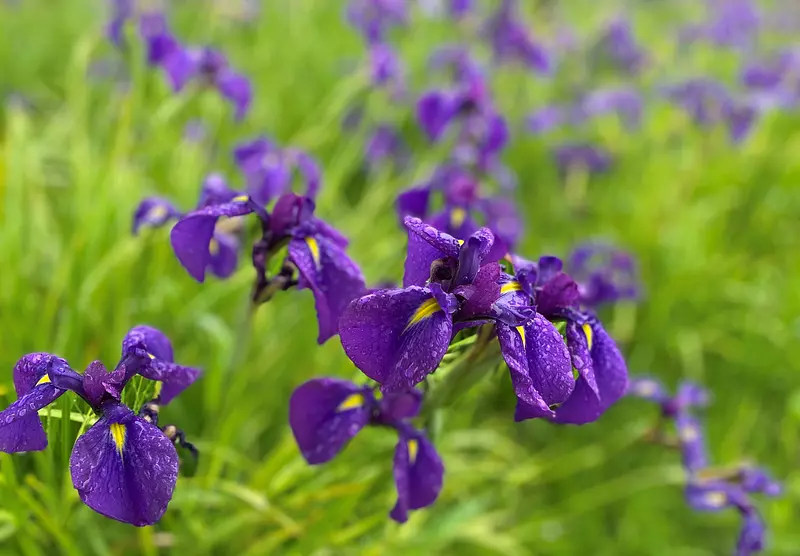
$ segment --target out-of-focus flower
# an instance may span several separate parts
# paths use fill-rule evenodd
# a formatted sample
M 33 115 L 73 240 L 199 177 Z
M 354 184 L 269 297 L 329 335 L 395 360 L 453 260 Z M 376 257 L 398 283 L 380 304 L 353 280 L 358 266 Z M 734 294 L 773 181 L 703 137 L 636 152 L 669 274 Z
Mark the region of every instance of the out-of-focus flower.
M 562 176 L 578 171 L 590 174 L 598 174 L 603 173 L 609 170 L 613 162 L 612 155 L 599 146 L 592 145 L 585 143 L 567 143 L 555 148 L 553 154 L 557 165 Z
M 532 70 L 544 74 L 549 74 L 553 68 L 553 60 L 543 44 L 538 42 L 533 38 L 519 13 L 516 0 L 502 0 L 500 6 L 486 21 L 482 29 L 482 34 L 489 43 L 497 62 L 518 62 Z
M 640 290 L 637 268 L 633 256 L 608 244 L 594 242 L 581 245 L 573 251 L 568 261 L 567 268 L 570 274 L 578 284 L 581 305 L 588 307 L 594 307 L 606 303 L 613 303 L 621 300 L 638 298 Z
M 382 42 L 385 38 L 387 31 L 393 27 L 406 25 L 408 18 L 406 0 L 350 0 L 346 13 L 348 22 L 363 34 L 368 43 L 375 43 Z
M 595 67 L 609 66 L 616 71 L 631 74 L 640 73 L 647 61 L 646 53 L 636 40 L 630 22 L 622 17 L 610 21 L 603 30 L 597 40 L 589 51 L 590 58 Z

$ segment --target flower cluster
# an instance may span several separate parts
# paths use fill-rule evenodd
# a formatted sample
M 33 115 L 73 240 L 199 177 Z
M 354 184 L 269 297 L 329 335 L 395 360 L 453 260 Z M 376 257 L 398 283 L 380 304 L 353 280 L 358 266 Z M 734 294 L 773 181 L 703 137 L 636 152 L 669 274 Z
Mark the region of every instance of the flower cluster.
M 752 494 L 764 494 L 771 497 L 781 495 L 782 485 L 773 479 L 763 468 L 747 463 L 721 468 L 711 466 L 706 449 L 703 428 L 693 410 L 706 405 L 708 400 L 707 392 L 696 384 L 689 382 L 681 383 L 675 396 L 671 396 L 657 379 L 641 377 L 631 380 L 627 395 L 648 400 L 657 404 L 660 409 L 659 424 L 653 432 L 656 441 L 680 449 L 683 466 L 688 475 L 685 490 L 686 502 L 697 511 L 719 511 L 734 508 L 741 516 L 743 521 L 736 547 L 736 556 L 746 556 L 763 550 L 766 527 L 751 497 Z M 669 439 L 662 428 L 672 421 L 676 432 L 676 440 Z
M 182 432 L 172 425 L 161 428 L 157 426 L 158 404 L 167 404 L 195 381 L 201 372 L 197 369 L 174 364 L 172 344 L 162 332 L 147 326 L 136 326 L 123 339 L 122 358 L 111 373 L 99 360 L 91 363 L 82 374 L 76 373 L 63 358 L 47 353 L 32 353 L 19 360 L 14 369 L 14 382 L 18 400 L 0 413 L 0 451 L 10 453 L 45 450 L 47 438 L 38 413 L 70 390 L 86 402 L 98 419 L 77 440 L 71 454 L 70 469 L 73 484 L 85 504 L 102 515 L 138 526 L 150 525 L 158 521 L 165 512 L 177 482 L 179 459 L 175 444 L 186 444 Z M 155 400 L 144 405 L 139 415 L 121 402 L 124 388 L 136 374 L 157 382 Z M 194 447 L 187 444 L 190 451 L 196 455 Z

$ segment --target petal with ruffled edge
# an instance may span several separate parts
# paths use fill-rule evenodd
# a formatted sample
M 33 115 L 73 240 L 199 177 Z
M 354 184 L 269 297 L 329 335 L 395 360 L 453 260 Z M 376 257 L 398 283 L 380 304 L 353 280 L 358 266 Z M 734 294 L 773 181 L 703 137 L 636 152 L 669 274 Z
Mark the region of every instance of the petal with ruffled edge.
M 19 398 L 0 413 L 0 452 L 11 453 L 44 450 L 47 445 L 47 438 L 38 414 L 39 410 L 50 404 L 63 394 L 64 390 L 53 385 L 48 374 L 48 369 L 55 366 L 70 369 L 66 361 L 48 353 L 33 353 L 25 356 L 18 361 L 13 370 L 15 387 Z
M 556 411 L 555 421 L 560 423 L 583 424 L 597 420 L 603 412 L 621 397 L 627 389 L 627 368 L 625 362 L 614 341 L 607 333 L 598 321 L 592 319 L 584 330 L 588 330 L 587 338 L 598 392 L 595 393 L 583 375 L 579 376 L 572 395 Z
M 178 474 L 178 455 L 172 443 L 159 428 L 138 417 L 128 408 L 121 404 L 112 404 L 104 409 L 102 418 L 77 439 L 70 460 L 71 475 L 73 484 L 85 504 L 102 515 L 137 526 L 153 525 L 162 517 L 172 497 Z
M 497 333 L 503 356 L 509 368 L 517 399 L 515 414 L 516 421 L 540 417 L 552 417 L 554 413 L 549 406 L 561 403 L 568 399 L 575 386 L 568 350 L 560 334 L 552 324 L 541 316 L 537 314 L 532 320 L 520 327 L 512 327 L 501 324 L 497 324 Z
M 408 520 L 408 511 L 424 508 L 434 503 L 442 489 L 444 473 L 444 466 L 435 448 L 423 434 L 408 427 L 402 427 L 394 454 L 393 471 L 398 497 L 396 504 L 390 513 L 390 517 L 401 524 Z
M 408 230 L 408 243 L 403 282 L 404 287 L 415 285 L 420 286 L 424 285 L 430 277 L 431 265 L 435 260 L 449 258 L 455 261 L 458 259 L 460 247 L 459 241 L 448 234 L 444 233 L 414 217 L 405 217 L 404 224 Z
M 309 464 L 319 464 L 331 460 L 369 422 L 375 403 L 371 389 L 338 379 L 330 378 L 318 378 L 307 381 L 294 390 L 289 401 L 289 423 L 301 453 Z
M 172 219 L 180 217 L 180 213 L 174 205 L 169 201 L 160 197 L 148 197 L 141 202 L 134 213 L 132 228 L 132 233 L 135 235 L 144 226 L 156 228 L 163 226 Z
M 340 336 L 345 353 L 365 375 L 381 384 L 386 391 L 407 390 L 423 380 L 426 376 L 436 370 L 446 352 L 450 342 L 453 326 L 451 315 L 442 308 L 430 289 L 414 286 L 404 289 L 379 291 L 356 300 L 349 305 L 340 322 Z
M 323 343 L 338 332 L 340 318 L 351 301 L 364 294 L 366 288 L 363 276 L 358 266 L 353 262 L 342 248 L 322 234 L 308 237 L 291 239 L 288 250 L 289 257 L 297 267 L 303 279 L 300 285 L 311 289 L 314 296 L 319 326 L 318 343 Z
M 215 234 L 215 227 L 219 218 L 225 216 L 229 217 L 242 216 L 254 212 L 246 198 L 239 201 L 237 197 L 233 202 L 220 205 L 213 205 L 189 214 L 177 222 L 171 232 L 171 242 L 177 258 L 191 276 L 200 282 L 204 282 L 206 270 L 209 266 L 213 257 L 210 247 Z

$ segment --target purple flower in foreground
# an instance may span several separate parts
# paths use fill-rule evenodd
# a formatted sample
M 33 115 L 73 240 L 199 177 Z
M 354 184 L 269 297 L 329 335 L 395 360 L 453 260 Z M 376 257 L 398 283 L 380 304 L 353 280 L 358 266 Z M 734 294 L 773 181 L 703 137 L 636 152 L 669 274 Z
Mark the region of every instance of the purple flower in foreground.
M 85 504 L 102 515 L 138 526 L 150 525 L 158 521 L 166 510 L 176 484 L 178 471 L 178 456 L 173 444 L 158 427 L 137 416 L 119 401 L 122 390 L 132 377 L 150 364 L 150 359 L 140 345 L 131 347 L 112 373 L 108 373 L 100 361 L 93 362 L 81 376 L 71 369 L 65 360 L 49 354 L 37 353 L 24 356 L 17 364 L 14 373 L 19 399 L 0 413 L 0 442 L 2 451 L 13 452 L 44 449 L 47 441 L 37 413 L 69 389 L 83 398 L 101 418 L 75 442 L 70 460 L 70 467 L 73 484 Z
M 280 147 L 268 138 L 262 136 L 238 146 L 234 149 L 234 159 L 237 166 L 244 176 L 250 196 L 259 204 L 266 205 L 281 195 L 290 191 L 294 177 L 294 173 L 298 172 L 305 187 L 304 195 L 315 199 L 321 183 L 321 172 L 315 161 L 306 153 L 297 149 Z
M 581 305 L 590 308 L 606 303 L 612 303 L 626 299 L 637 299 L 640 291 L 637 268 L 634 259 L 630 254 L 603 243 L 587 243 L 576 248 L 572 253 L 568 261 L 567 267 L 570 274 L 578 284 Z
M 255 213 L 258 217 L 262 228 L 262 236 L 253 247 L 253 263 L 257 273 L 257 279 L 253 294 L 253 303 L 263 303 L 274 293 L 274 288 L 285 289 L 295 285 L 300 289 L 311 289 L 314 295 L 320 329 L 318 341 L 322 343 L 337 333 L 339 317 L 349 302 L 363 293 L 365 289 L 364 280 L 360 270 L 346 253 L 347 239 L 326 223 L 313 216 L 314 204 L 311 199 L 289 193 L 281 196 L 276 203 L 271 215 L 258 203 L 246 196 L 239 196 L 222 203 L 211 205 L 184 216 L 171 230 L 171 243 L 178 259 L 191 276 L 200 282 L 204 282 L 206 269 L 213 263 L 215 231 L 221 222 Z M 288 253 L 277 282 L 266 277 L 269 258 L 288 243 Z M 296 281 L 291 278 L 295 270 L 299 273 Z
M 157 381 L 156 392 L 156 400 L 161 404 L 166 405 L 197 380 L 202 372 L 198 369 L 179 365 L 174 362 L 173 350 L 171 342 L 161 331 L 149 326 L 140 325 L 131 329 L 123 340 L 123 356 L 139 349 L 145 349 L 151 360 L 149 365 L 139 371 L 139 374 L 150 380 Z
M 424 508 L 434 503 L 442 487 L 444 468 L 441 460 L 434 447 L 422 432 L 413 428 L 408 421 L 418 415 L 421 405 L 421 392 L 414 390 L 388 394 L 377 400 L 372 388 L 333 378 L 320 378 L 311 380 L 301 385 L 293 392 L 289 405 L 289 422 L 303 457 L 312 465 L 327 462 L 337 455 L 352 438 L 367 425 L 394 428 L 399 435 L 394 457 L 393 472 L 398 495 L 397 502 L 389 515 L 400 524 L 407 520 L 408 511 Z

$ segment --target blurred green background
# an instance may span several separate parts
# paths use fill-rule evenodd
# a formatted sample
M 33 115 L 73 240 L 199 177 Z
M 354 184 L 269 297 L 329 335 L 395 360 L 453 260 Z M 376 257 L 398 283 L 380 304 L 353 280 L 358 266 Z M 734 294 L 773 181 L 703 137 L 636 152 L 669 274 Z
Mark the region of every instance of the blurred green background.
M 239 354 L 242 312 L 254 273 L 245 263 L 231 280 L 196 284 L 172 255 L 166 228 L 131 237 L 131 212 L 144 195 L 163 193 L 187 209 L 194 205 L 202 179 L 211 170 L 221 171 L 238 187 L 243 183 L 229 154 L 236 143 L 263 133 L 311 152 L 325 170 L 317 214 L 352 237 L 351 253 L 371 283 L 400 277 L 405 240 L 392 206 L 397 191 L 424 179 L 445 153 L 424 143 L 409 108 L 371 94 L 369 109 L 401 126 L 414 148 L 413 163 L 406 173 L 364 171 L 364 131 L 343 132 L 340 123 L 349 106 L 368 93 L 365 75 L 347 68 L 365 57 L 361 38 L 342 21 L 343 2 L 331 0 L 265 0 L 260 16 L 245 24 L 229 16 L 236 2 L 177 2 L 172 25 L 186 42 L 219 46 L 255 84 L 253 111 L 241 125 L 232 123 L 229 110 L 215 94 L 171 95 L 160 73 L 144 67 L 139 40 L 126 56 L 114 50 L 103 37 L 104 10 L 91 0 L 0 2 L 0 383 L 6 404 L 14 399 L 11 371 L 18 357 L 33 351 L 54 351 L 80 370 L 95 358 L 114 365 L 126 330 L 138 323 L 154 324 L 174 340 L 177 362 L 203 367 L 204 377 L 163 412 L 163 420 L 180 425 L 203 453 L 198 476 L 180 479 L 168 513 L 157 526 L 139 529 L 103 518 L 81 504 L 68 476 L 68 457 L 79 425 L 54 419 L 46 452 L 0 457 L 0 553 L 34 555 L 208 554 L 611 555 L 707 556 L 732 553 L 740 521 L 735 512 L 696 514 L 682 499 L 683 476 L 676 455 L 637 440 L 655 417 L 655 407 L 624 399 L 592 426 L 561 427 L 542 422 L 512 423 L 513 393 L 505 376 L 486 381 L 449 410 L 438 446 L 446 465 L 445 488 L 438 502 L 400 527 L 387 518 L 395 497 L 391 473 L 393 439 L 379 431 L 365 431 L 332 463 L 311 469 L 302 461 L 287 425 L 287 399 L 293 388 L 312 375 L 359 376 L 335 338 L 319 348 L 311 293 L 282 294 L 258 311 L 247 352 Z M 549 153 L 555 141 L 574 136 L 537 137 L 523 132 L 522 119 L 529 112 L 559 98 L 572 81 L 537 77 L 519 69 L 501 68 L 494 75 L 495 94 L 512 124 L 513 141 L 503 160 L 520 176 L 517 197 L 527 228 L 522 254 L 564 254 L 586 238 L 606 238 L 638 255 L 646 293 L 640 305 L 622 304 L 602 314 L 627 356 L 631 373 L 651 372 L 672 385 L 683 376 L 704 382 L 714 394 L 707 415 L 710 450 L 720 464 L 753 458 L 786 480 L 786 496 L 760 504 L 771 531 L 766 555 L 800 555 L 800 473 L 795 469 L 800 446 L 800 358 L 793 357 L 800 335 L 800 117 L 780 112 L 761 121 L 746 142 L 735 146 L 721 133 L 691 129 L 682 113 L 656 99 L 649 100 L 642 130 L 628 133 L 612 117 L 580 132 L 619 157 L 615 169 L 566 194 Z M 731 80 L 740 56 L 705 46 L 679 51 L 672 22 L 684 18 L 694 5 L 652 1 L 625 5 L 640 39 L 660 65 L 641 79 L 645 89 L 666 76 L 714 75 Z M 470 35 L 446 20 L 414 17 L 414 25 L 391 34 L 417 91 L 430 80 L 423 66 L 434 47 Z M 571 1 L 563 5 L 562 20 L 586 36 L 622 7 L 620 2 Z M 202 120 L 209 133 L 200 141 L 184 138 L 185 125 Z M 531 26 L 540 35 L 554 38 L 559 29 L 533 14 Z M 71 397 L 64 396 L 57 407 L 70 410 Z

